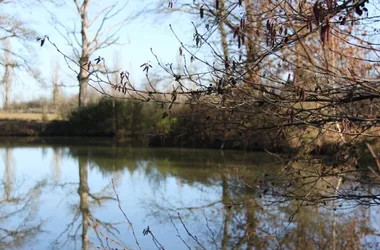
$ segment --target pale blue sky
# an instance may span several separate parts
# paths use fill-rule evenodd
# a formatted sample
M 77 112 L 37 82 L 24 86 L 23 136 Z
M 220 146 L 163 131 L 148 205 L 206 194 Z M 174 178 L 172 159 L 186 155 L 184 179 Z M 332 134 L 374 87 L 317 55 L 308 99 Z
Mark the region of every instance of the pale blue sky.
M 170 62 L 177 63 L 179 43 L 168 27 L 170 23 L 185 42 L 192 42 L 192 25 L 185 15 L 178 14 L 165 17 L 164 16 L 158 17 L 151 13 L 146 13 L 141 16 L 124 27 L 119 34 L 120 38 L 119 42 L 125 44 L 121 46 L 115 45 L 94 54 L 93 59 L 100 56 L 105 58 L 107 65 L 113 66 L 115 54 L 119 55 L 119 59 L 123 70 L 128 70 L 131 75 L 131 79 L 138 84 L 139 82 L 144 81 L 145 77 L 140 67 L 140 65 L 148 61 L 152 61 L 153 70 L 160 71 L 150 50 L 151 47 L 159 57 L 165 62 Z M 59 59 L 62 71 L 61 74 L 62 81 L 67 85 L 77 85 L 76 76 L 66 65 L 61 55 L 47 42 L 42 48 L 37 41 L 30 44 L 37 56 L 36 61 L 48 86 L 43 87 L 31 78 L 23 74 L 15 84 L 11 96 L 11 101 L 20 100 L 30 100 L 42 96 L 51 97 L 51 82 L 53 65 Z M 52 11 L 60 21 L 73 28 L 75 22 L 74 19 L 77 15 L 73 1 L 67 1 L 66 6 L 58 8 L 48 4 L 44 4 L 46 9 L 40 6 L 31 5 L 26 8 L 15 5 L 8 5 L 2 11 L 16 15 L 22 14 L 21 19 L 37 30 L 39 36 L 48 35 L 53 42 L 65 53 L 68 55 L 72 54 L 70 47 L 66 46 L 66 42 L 50 24 L 51 18 L 46 10 Z M 143 6 L 143 2 L 148 4 L 153 1 L 145 0 L 147 1 L 130 1 L 130 3 L 124 12 L 122 17 L 130 15 L 134 11 L 138 11 Z M 67 96 L 78 92 L 78 87 L 63 88 L 63 91 Z M 93 6 L 99 3 L 99 8 L 109 5 L 108 1 L 102 0 L 94 1 Z M 80 25 L 77 18 L 77 31 Z M 19 46 L 12 44 L 13 48 L 18 48 Z

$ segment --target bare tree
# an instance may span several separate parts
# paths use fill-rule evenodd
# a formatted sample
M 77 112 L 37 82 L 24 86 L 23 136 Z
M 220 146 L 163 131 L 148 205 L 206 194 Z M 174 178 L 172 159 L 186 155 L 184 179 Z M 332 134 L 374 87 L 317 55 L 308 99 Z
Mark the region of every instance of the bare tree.
M 40 71 L 35 67 L 36 57 L 33 50 L 30 46 L 31 42 L 36 40 L 36 32 L 20 18 L 5 11 L 0 14 L 0 40 L 2 43 L 0 46 L 0 65 L 3 69 L 4 74 L 2 80 L 8 79 L 7 81 L 11 82 L 11 69 L 18 71 L 14 75 L 14 79 L 19 78 L 22 82 L 21 73 L 27 73 L 27 74 L 40 82 L 44 82 L 40 76 Z M 0 1 L 0 8 L 6 5 L 18 7 L 28 7 L 29 1 L 7 0 L 9 1 Z M 17 49 L 11 49 L 11 47 L 17 47 Z
M 52 93 L 53 97 L 53 103 L 54 107 L 56 107 L 58 103 L 58 99 L 60 94 L 60 90 L 59 88 L 61 84 L 60 83 L 60 79 L 59 75 L 60 71 L 60 65 L 58 61 L 54 64 L 53 70 L 53 74 L 52 79 L 53 89 Z
M 3 40 L 4 47 L 4 51 L 3 62 L 4 71 L 2 81 L 4 92 L 3 99 L 4 97 L 3 104 L 3 109 L 6 110 L 8 109 L 9 100 L 9 96 L 11 91 L 12 83 L 12 74 L 15 72 L 13 71 L 16 66 L 16 63 L 12 60 L 11 55 L 11 48 L 10 43 L 8 39 Z
M 81 52 L 79 62 L 80 67 L 78 76 L 79 86 L 79 94 L 78 105 L 83 107 L 86 103 L 87 88 L 88 82 L 88 77 L 89 73 L 84 67 L 89 61 L 90 54 L 89 43 L 88 32 L 89 26 L 88 13 L 88 9 L 90 0 L 84 0 L 81 4 L 75 0 L 76 7 L 81 19 Z
M 87 95 L 89 85 L 102 92 L 102 87 L 98 85 L 93 86 L 89 76 L 94 75 L 96 79 L 98 73 L 112 73 L 96 65 L 101 65 L 105 60 L 100 56 L 91 60 L 91 58 L 95 53 L 107 48 L 112 45 L 118 45 L 119 33 L 126 25 L 130 21 L 136 17 L 139 13 L 132 13 L 125 18 L 125 11 L 130 4 L 127 2 L 119 3 L 115 1 L 111 4 L 107 2 L 107 7 L 98 7 L 102 5 L 101 1 L 92 3 L 91 0 L 74 0 L 76 12 L 80 26 L 79 32 L 75 23 L 71 26 L 67 25 L 64 20 L 59 20 L 53 11 L 51 14 L 53 19 L 53 25 L 65 40 L 68 45 L 72 48 L 74 56 L 73 61 L 77 63 L 77 68 L 76 72 L 79 85 L 78 106 L 85 106 L 88 100 Z

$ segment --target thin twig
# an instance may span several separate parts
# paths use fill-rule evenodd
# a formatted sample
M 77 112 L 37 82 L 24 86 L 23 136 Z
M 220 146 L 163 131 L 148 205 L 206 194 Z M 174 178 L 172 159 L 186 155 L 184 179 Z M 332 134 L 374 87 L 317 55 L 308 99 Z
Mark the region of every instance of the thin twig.
M 152 240 L 157 248 L 160 250 L 165 250 L 165 248 L 163 246 L 157 239 L 154 235 L 152 231 L 151 232 L 149 225 L 147 228 L 143 230 L 143 234 L 144 236 L 148 234 L 150 234 L 152 236 Z
M 101 235 L 105 238 L 108 249 L 112 249 L 109 245 L 109 241 L 111 241 L 116 244 L 123 248 L 125 250 L 130 250 L 132 249 L 128 248 L 120 242 L 112 238 L 107 236 L 100 230 L 98 230 L 96 224 L 95 226 L 91 226 L 95 232 L 100 234 Z M 95 243 L 90 242 L 93 244 Z M 88 237 L 87 238 L 88 240 Z
M 209 225 L 208 219 L 203 209 L 203 214 L 206 221 L 206 225 L 208 229 L 211 234 L 211 238 L 216 250 L 218 249 L 218 248 L 215 237 L 214 233 L 211 229 Z
M 131 222 L 124 211 L 123 210 L 121 206 L 120 200 L 115 188 L 114 181 L 112 178 L 112 184 L 113 190 L 115 194 L 118 204 L 119 209 L 122 213 L 127 221 L 132 231 L 134 239 L 135 239 L 136 244 L 140 250 L 142 250 L 141 246 L 140 245 L 136 236 L 134 228 Z
M 176 230 L 177 234 L 176 236 L 180 239 L 181 239 L 182 242 L 186 245 L 189 250 L 191 250 L 190 246 L 189 246 L 181 236 L 178 229 L 174 223 L 171 216 L 170 215 L 169 213 L 169 217 L 172 224 Z
M 371 154 L 375 161 L 377 166 L 379 169 L 380 171 L 380 158 L 377 156 L 372 147 L 369 143 L 366 143 L 366 145 L 368 148 Z
M 206 248 L 199 242 L 198 238 L 190 233 L 182 219 L 179 213 L 177 213 L 178 215 L 178 217 L 183 226 L 187 233 L 202 249 L 206 250 Z

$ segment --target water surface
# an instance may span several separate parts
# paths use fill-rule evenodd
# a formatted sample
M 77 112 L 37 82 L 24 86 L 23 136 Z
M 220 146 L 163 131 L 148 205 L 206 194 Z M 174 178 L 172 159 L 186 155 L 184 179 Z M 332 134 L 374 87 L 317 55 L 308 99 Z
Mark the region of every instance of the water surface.
M 266 153 L 254 153 L 197 149 L 135 148 L 114 146 L 111 142 L 99 143 L 91 139 L 82 139 L 79 144 L 70 139 L 62 143 L 55 141 L 32 143 L 20 142 L 15 139 L 3 139 L 0 149 L 0 177 L 1 181 L 0 198 L 0 249 L 94 249 L 98 247 L 140 249 L 232 249 L 379 249 L 379 208 L 358 206 L 353 208 L 336 210 L 338 204 L 323 206 L 299 206 L 290 202 L 283 202 L 265 193 L 267 183 L 260 181 L 267 175 L 283 171 L 283 162 Z M 116 193 L 119 198 L 121 209 L 119 208 Z

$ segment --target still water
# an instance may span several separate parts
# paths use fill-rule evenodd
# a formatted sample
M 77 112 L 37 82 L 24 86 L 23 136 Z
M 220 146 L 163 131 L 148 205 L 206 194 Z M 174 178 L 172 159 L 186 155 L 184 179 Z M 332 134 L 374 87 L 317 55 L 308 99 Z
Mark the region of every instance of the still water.
M 380 249 L 380 227 L 379 206 L 363 207 L 335 210 L 333 205 L 298 207 L 290 202 L 274 202 L 273 197 L 267 197 L 257 182 L 264 176 L 281 171 L 282 164 L 266 153 L 252 153 L 233 151 L 125 147 L 119 147 L 92 139 L 67 140 L 63 143 L 55 141 L 21 142 L 16 139 L 2 139 L 0 146 L 0 249 L 123 249 L 232 249 Z

